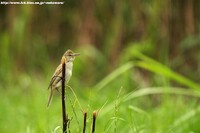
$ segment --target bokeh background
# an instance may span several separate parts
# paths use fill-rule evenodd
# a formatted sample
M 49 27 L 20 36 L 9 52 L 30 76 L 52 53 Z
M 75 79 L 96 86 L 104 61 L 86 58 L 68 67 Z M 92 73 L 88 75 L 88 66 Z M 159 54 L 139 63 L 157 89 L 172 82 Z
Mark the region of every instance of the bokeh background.
M 200 132 L 200 128 L 198 124 L 200 121 L 199 113 L 200 81 L 199 77 L 200 73 L 200 1 L 196 0 L 153 0 L 83 0 L 68 0 L 62 5 L 0 5 L 0 120 L 0 130 L 3 132 L 25 132 L 29 133 L 40 132 L 61 132 L 61 105 L 59 93 L 55 94 L 51 107 L 47 110 L 46 105 L 49 92 L 47 89 L 50 79 L 55 69 L 60 62 L 61 57 L 66 50 L 70 49 L 81 54 L 74 62 L 73 76 L 68 84 L 73 88 L 74 93 L 68 89 L 68 108 L 69 116 L 73 117 L 70 130 L 73 132 L 81 132 L 82 128 L 82 121 L 83 117 L 82 112 L 87 111 L 89 115 L 87 123 L 87 127 L 88 133 L 91 122 L 91 115 L 94 110 L 98 110 L 99 114 L 97 120 L 97 133 L 105 132 L 112 132 L 116 133 L 123 132 L 153 132 Z

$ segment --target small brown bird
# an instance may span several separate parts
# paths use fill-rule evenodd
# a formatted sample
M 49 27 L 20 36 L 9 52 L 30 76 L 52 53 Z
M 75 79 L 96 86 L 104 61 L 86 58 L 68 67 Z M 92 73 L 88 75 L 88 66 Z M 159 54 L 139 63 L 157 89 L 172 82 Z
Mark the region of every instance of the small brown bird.
M 49 106 L 50 105 L 53 93 L 54 90 L 58 90 L 59 88 L 60 86 L 61 88 L 62 81 L 61 76 L 62 78 L 62 64 L 60 64 L 56 69 L 51 79 L 48 89 L 50 88 L 50 93 L 47 106 L 48 108 Z M 66 66 L 65 75 L 65 79 L 66 83 L 68 83 L 72 75 L 73 63 L 74 60 L 76 56 L 81 55 L 78 53 L 74 53 L 73 51 L 69 50 L 67 50 L 62 57 L 62 59 L 65 58 L 65 68 Z

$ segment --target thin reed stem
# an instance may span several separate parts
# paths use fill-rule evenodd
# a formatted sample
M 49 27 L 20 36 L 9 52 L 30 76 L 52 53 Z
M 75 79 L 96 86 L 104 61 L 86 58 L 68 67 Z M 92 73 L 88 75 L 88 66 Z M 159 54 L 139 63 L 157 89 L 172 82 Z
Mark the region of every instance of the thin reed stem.
M 84 112 L 84 120 L 83 129 L 83 133 L 85 133 L 86 129 L 86 124 L 87 116 L 87 112 Z
M 93 115 L 92 128 L 92 133 L 95 133 L 95 128 L 96 122 L 97 112 L 95 111 L 94 110 Z
M 65 60 L 62 59 L 61 64 L 62 62 L 62 98 L 61 96 L 62 100 L 62 112 L 63 126 L 63 133 L 67 133 L 67 127 L 68 121 L 68 117 L 66 113 L 65 98 L 65 66 L 66 68 L 65 64 Z

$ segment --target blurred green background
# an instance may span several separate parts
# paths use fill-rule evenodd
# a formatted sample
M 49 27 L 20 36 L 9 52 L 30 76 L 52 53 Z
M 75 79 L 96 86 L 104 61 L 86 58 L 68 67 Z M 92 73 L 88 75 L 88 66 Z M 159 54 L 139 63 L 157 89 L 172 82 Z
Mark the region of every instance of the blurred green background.
M 69 83 L 73 90 L 67 89 L 67 110 L 71 121 L 70 128 L 71 132 L 81 132 L 83 124 L 83 112 L 88 111 L 87 128 L 89 133 L 92 120 L 92 112 L 96 110 L 98 113 L 96 128 L 96 133 L 121 133 L 125 132 L 130 133 L 200 133 L 200 128 L 198 124 L 200 121 L 200 110 L 199 106 L 200 88 L 199 80 L 200 70 L 200 1 L 196 0 L 162 0 L 94 0 L 68 0 L 62 5 L 0 5 L 0 116 L 0 131 L 6 133 L 12 132 L 23 133 L 39 133 L 62 132 L 61 105 L 60 94 L 56 93 L 49 109 L 46 108 L 49 91 L 47 90 L 50 79 L 55 69 L 60 62 L 61 57 L 66 50 L 70 49 L 81 54 L 74 62 L 73 75 Z

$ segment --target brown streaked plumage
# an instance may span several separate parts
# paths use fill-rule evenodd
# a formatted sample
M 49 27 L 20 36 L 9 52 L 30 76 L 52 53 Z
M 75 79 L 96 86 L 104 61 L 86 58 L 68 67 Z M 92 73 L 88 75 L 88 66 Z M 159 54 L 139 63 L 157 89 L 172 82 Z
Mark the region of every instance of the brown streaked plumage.
M 50 81 L 50 83 L 48 87 L 48 90 L 50 87 L 50 93 L 47 105 L 48 108 L 49 106 L 50 105 L 53 94 L 54 89 L 55 90 L 59 90 L 57 89 L 61 86 L 62 74 L 62 64 L 60 64 L 56 69 Z M 68 83 L 71 77 L 72 73 L 73 66 L 73 62 L 75 58 L 75 56 L 81 55 L 78 53 L 74 53 L 73 51 L 69 50 L 67 50 L 62 57 L 63 58 L 65 58 L 65 64 L 66 68 L 65 73 L 66 71 L 65 75 L 65 79 L 66 83 Z

